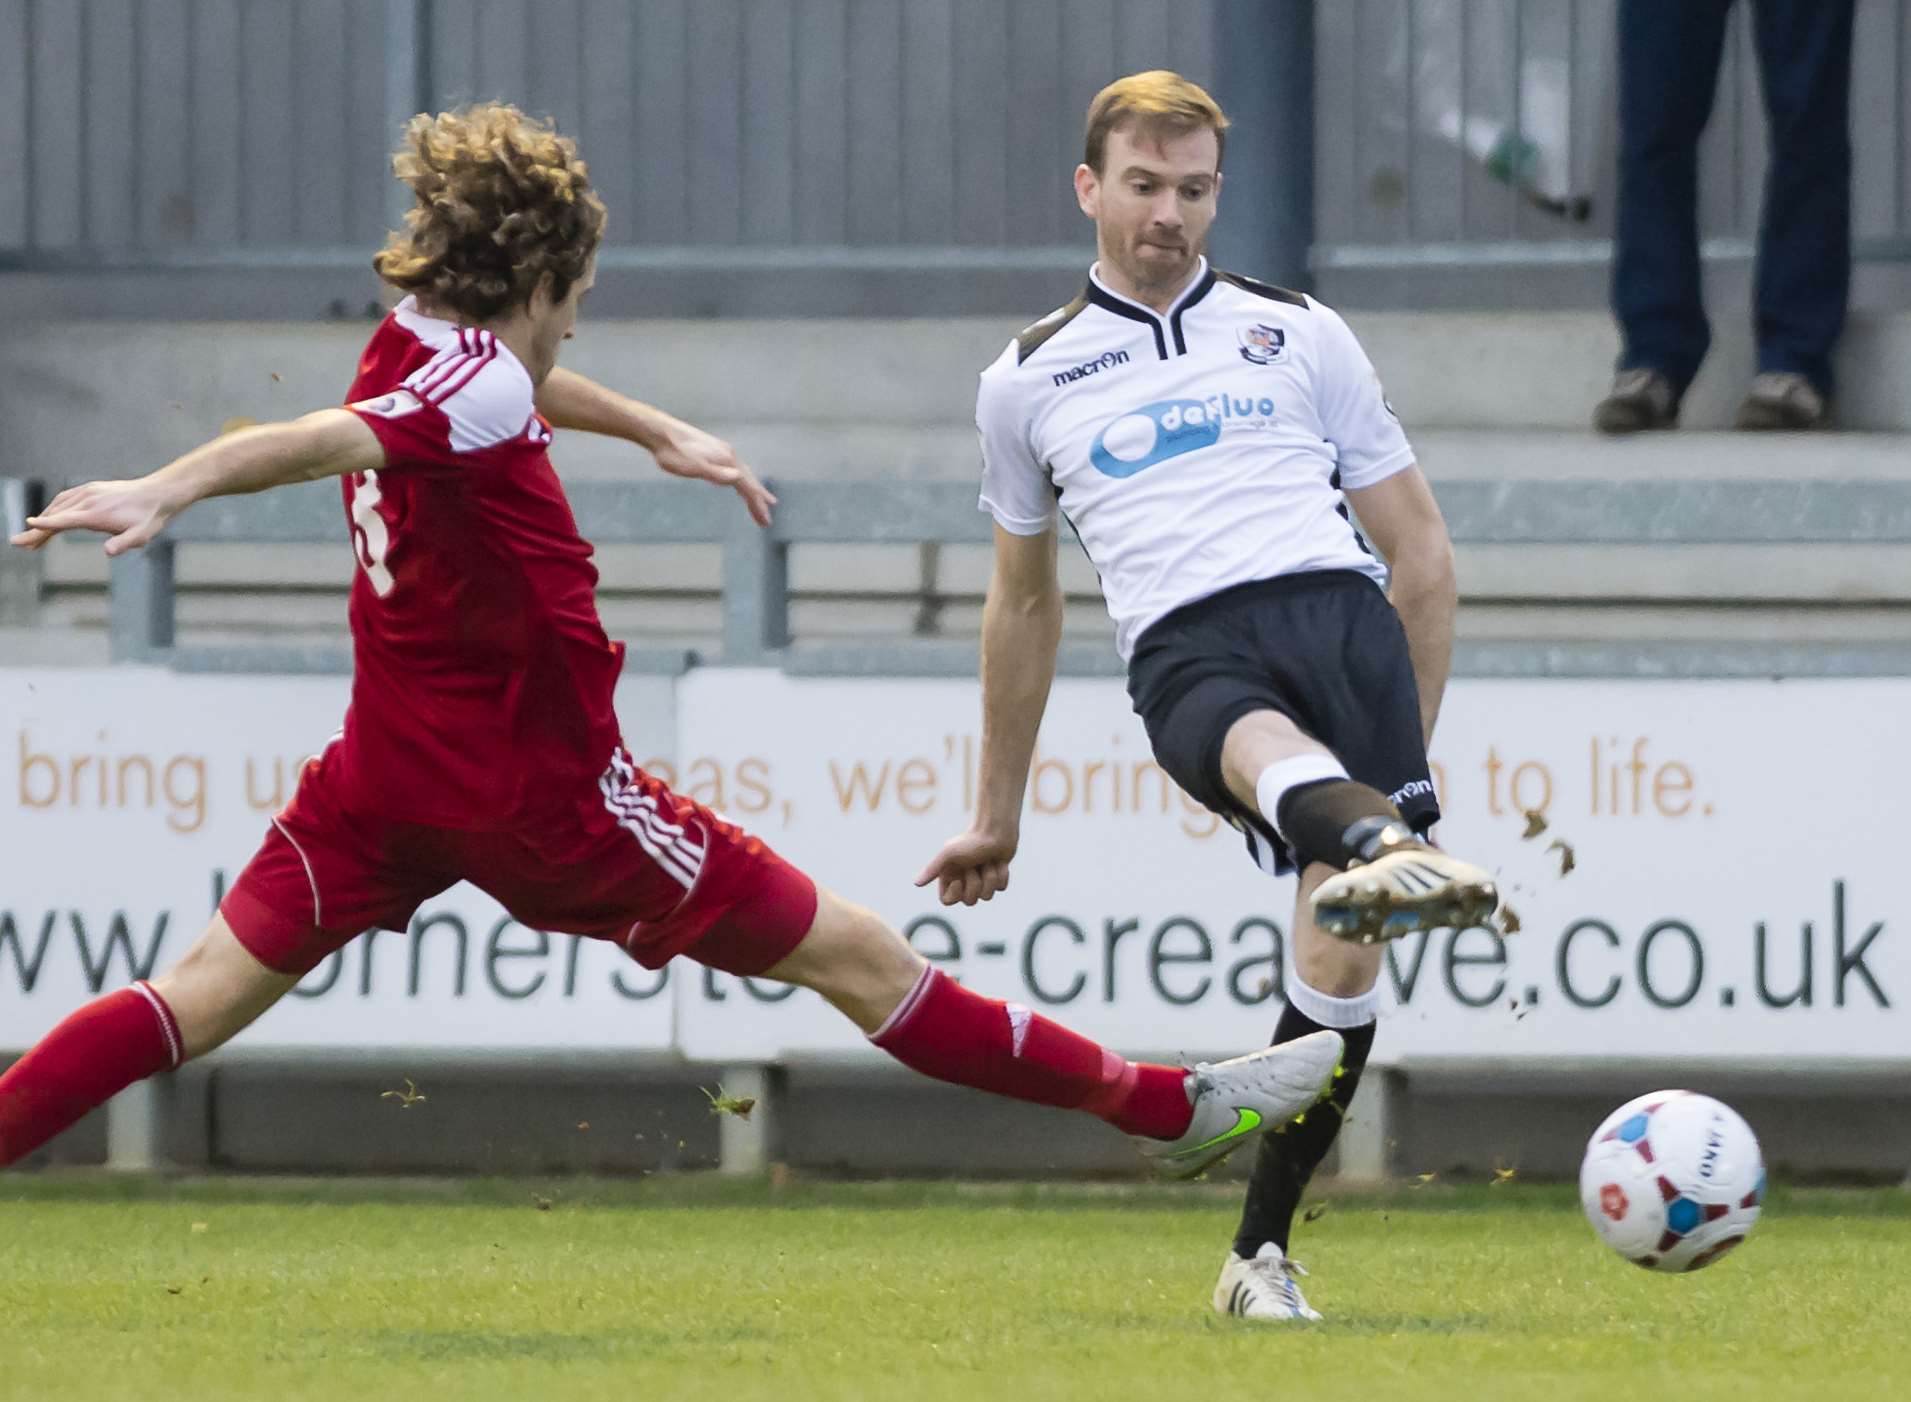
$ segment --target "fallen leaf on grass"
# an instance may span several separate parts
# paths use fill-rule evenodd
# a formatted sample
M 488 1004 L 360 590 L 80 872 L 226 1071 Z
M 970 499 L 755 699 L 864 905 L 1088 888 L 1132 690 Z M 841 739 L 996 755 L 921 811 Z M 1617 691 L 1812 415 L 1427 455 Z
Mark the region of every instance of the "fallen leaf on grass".
M 1560 876 L 1564 877 L 1572 872 L 1576 865 L 1576 856 L 1573 847 L 1563 840 L 1555 839 L 1547 848 L 1548 852 L 1558 851 L 1560 855 Z
M 750 1097 L 732 1097 L 725 1094 L 720 1085 L 714 1093 L 706 1089 L 704 1092 L 710 1104 L 712 1114 L 730 1114 L 747 1121 L 757 1104 L 757 1099 Z
M 166 1286 L 166 1292 L 170 1295 L 176 1296 L 183 1293 L 183 1287 L 173 1286 Z
M 1309 1207 L 1304 1211 L 1302 1219 L 1304 1223 L 1312 1223 L 1317 1221 L 1326 1214 L 1329 1208 L 1329 1203 L 1324 1200 Z
M 209 1222 L 197 1221 L 190 1224 L 190 1231 L 195 1234 L 204 1233 L 209 1231 Z
M 1526 810 L 1523 815 L 1526 821 L 1526 825 L 1522 835 L 1522 840 L 1530 840 L 1536 838 L 1546 832 L 1549 826 L 1547 820 L 1542 812 L 1538 810 Z
M 401 1109 L 408 1109 L 419 1103 L 424 1103 L 428 1098 L 425 1094 L 419 1093 L 415 1084 L 411 1078 L 406 1077 L 404 1090 L 389 1090 L 381 1093 L 380 1098 L 396 1100 Z
M 553 1200 L 533 1192 L 531 1196 L 531 1200 L 536 1210 L 542 1212 L 547 1212 L 551 1210 L 553 1205 Z

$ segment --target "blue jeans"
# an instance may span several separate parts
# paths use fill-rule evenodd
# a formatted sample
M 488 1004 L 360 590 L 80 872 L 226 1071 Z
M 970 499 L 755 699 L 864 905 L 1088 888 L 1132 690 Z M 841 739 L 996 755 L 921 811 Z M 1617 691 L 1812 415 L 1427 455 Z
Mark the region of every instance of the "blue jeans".
M 1624 335 L 1620 369 L 1651 368 L 1666 374 L 1680 395 L 1695 376 L 1711 341 L 1702 301 L 1697 222 L 1697 145 L 1713 104 L 1731 0 L 1621 0 L 1619 12 L 1619 186 L 1611 303 Z M 1771 150 L 1758 239 L 1754 323 L 1760 371 L 1800 372 L 1825 394 L 1831 392 L 1831 357 L 1845 319 L 1850 273 L 1851 152 L 1848 117 L 1854 0 L 1750 0 Z

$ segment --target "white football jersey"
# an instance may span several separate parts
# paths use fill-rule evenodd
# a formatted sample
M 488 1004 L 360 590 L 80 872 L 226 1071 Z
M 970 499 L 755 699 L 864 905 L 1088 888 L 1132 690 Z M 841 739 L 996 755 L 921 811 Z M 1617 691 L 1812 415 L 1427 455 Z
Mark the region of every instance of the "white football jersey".
M 1354 529 L 1341 491 L 1369 486 L 1414 463 L 1413 452 L 1360 345 L 1339 315 L 1307 296 L 1211 269 L 1203 258 L 1193 282 L 1165 316 L 1110 291 L 1093 268 L 1082 295 L 1021 333 L 981 376 L 977 413 L 983 458 L 982 508 L 1009 532 L 1031 536 L 1054 528 L 1057 506 L 1068 519 L 1098 572 L 1124 660 L 1147 627 L 1174 609 L 1237 584 L 1305 571 L 1351 568 L 1386 584 L 1386 571 Z

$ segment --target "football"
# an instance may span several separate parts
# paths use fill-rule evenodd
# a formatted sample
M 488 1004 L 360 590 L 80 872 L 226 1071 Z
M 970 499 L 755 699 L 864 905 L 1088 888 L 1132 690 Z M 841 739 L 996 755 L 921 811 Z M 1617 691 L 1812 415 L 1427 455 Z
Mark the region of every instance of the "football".
M 1647 1269 L 1684 1273 L 1707 1266 L 1742 1242 L 1757 1220 L 1766 1184 L 1758 1141 L 1743 1117 L 1716 1099 L 1684 1090 L 1663 1090 L 1639 1097 L 1615 1109 L 1593 1133 L 1581 1165 L 1580 1188 L 1584 1212 L 1601 1240 L 1625 1258 Z

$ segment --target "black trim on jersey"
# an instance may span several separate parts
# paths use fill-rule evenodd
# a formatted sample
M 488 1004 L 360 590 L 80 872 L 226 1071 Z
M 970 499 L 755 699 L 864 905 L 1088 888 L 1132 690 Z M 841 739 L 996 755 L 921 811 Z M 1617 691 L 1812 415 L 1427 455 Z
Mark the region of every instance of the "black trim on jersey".
M 1025 363 L 1030 356 L 1085 309 L 1088 304 L 1088 297 L 1084 293 L 1059 309 L 1026 328 L 1017 335 L 1018 365 Z
M 1342 494 L 1335 510 L 1349 525 L 1357 545 L 1370 557 L 1379 558 L 1365 539 L 1353 518 L 1344 491 L 1340 469 L 1336 466 L 1331 475 L 1329 484 L 1330 488 Z
M 1213 275 L 1242 290 L 1261 297 L 1306 309 L 1310 306 L 1304 294 L 1231 272 L 1219 271 Z
M 1162 326 L 1159 318 L 1107 292 L 1091 279 L 1082 295 L 1089 303 L 1127 319 L 1147 325 L 1152 331 L 1159 359 L 1164 360 L 1170 359 Z
M 1188 352 L 1181 321 L 1184 311 L 1200 302 L 1214 286 L 1218 274 L 1210 263 L 1199 282 L 1171 311 L 1170 322 L 1176 354 L 1184 355 Z

